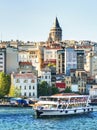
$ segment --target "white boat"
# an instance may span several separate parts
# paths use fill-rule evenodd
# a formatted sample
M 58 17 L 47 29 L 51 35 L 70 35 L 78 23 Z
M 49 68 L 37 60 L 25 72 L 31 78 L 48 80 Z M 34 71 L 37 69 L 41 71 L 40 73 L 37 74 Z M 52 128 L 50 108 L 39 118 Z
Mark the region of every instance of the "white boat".
M 35 103 L 33 107 L 34 113 L 37 116 L 35 117 L 50 116 L 59 116 L 66 115 L 77 114 L 84 113 L 93 112 L 94 108 L 94 107 L 89 105 L 89 96 L 87 95 L 75 95 L 71 96 L 41 96 L 39 101 L 36 103 Z

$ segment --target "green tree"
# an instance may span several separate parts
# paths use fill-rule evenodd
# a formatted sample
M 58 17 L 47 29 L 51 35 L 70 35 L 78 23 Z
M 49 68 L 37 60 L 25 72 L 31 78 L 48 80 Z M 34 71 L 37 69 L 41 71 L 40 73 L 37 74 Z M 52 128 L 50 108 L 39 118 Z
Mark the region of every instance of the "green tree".
M 71 93 L 72 91 L 70 87 L 66 87 L 66 90 L 65 88 L 64 93 Z
M 47 87 L 48 85 L 46 81 L 42 81 L 39 85 L 38 83 L 38 97 L 41 96 L 47 96 L 47 90 L 48 92 Z
M 10 87 L 11 83 L 11 79 L 10 75 L 6 75 L 4 72 L 0 72 L 0 97 L 4 97 L 4 96 L 9 94 Z
M 15 88 L 12 84 L 10 88 L 9 95 L 10 97 L 14 97 L 15 89 Z
M 15 87 L 15 90 L 14 97 L 20 97 L 21 95 L 21 90 L 19 88 Z
M 47 82 L 45 81 L 44 81 L 39 84 L 38 85 L 38 97 L 41 96 L 49 96 L 54 94 L 59 93 L 58 87 L 57 89 L 55 86 L 49 86 Z
M 9 96 L 14 97 L 20 97 L 21 96 L 21 92 L 19 88 L 12 85 L 11 85 L 10 89 Z
M 53 86 L 52 87 L 52 95 L 55 94 L 59 93 L 59 89 L 57 87 Z

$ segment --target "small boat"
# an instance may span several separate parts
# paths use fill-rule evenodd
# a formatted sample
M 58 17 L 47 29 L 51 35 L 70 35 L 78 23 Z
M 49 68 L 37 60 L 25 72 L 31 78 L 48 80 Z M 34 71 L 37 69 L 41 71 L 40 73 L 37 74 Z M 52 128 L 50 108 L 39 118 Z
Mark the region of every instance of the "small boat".
M 62 116 L 74 114 L 87 113 L 92 112 L 94 111 L 94 107 L 90 105 L 89 104 L 90 98 L 89 100 L 89 95 L 74 95 L 72 96 L 42 96 L 40 97 L 38 102 L 33 105 L 34 114 L 36 117 L 51 116 Z

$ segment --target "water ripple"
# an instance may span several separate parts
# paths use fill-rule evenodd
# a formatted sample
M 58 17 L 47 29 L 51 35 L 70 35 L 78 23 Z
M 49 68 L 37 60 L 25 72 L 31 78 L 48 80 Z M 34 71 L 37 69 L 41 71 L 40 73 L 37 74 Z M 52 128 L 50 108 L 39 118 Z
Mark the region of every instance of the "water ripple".
M 97 112 L 95 112 L 83 115 L 77 115 L 62 117 L 45 118 L 40 119 L 42 118 L 36 119 L 33 115 L 33 110 L 30 108 L 2 108 L 4 107 L 0 108 L 0 130 L 53 130 L 51 129 L 56 130 L 97 130 Z

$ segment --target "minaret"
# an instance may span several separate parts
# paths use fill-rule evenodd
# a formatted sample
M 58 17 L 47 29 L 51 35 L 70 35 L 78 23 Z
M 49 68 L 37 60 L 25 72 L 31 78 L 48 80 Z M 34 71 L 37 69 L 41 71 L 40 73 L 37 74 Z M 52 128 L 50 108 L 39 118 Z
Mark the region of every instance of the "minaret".
M 62 40 L 62 30 L 59 24 L 57 17 L 56 17 L 53 25 L 50 31 L 48 40 L 49 42 L 58 41 L 58 42 Z

